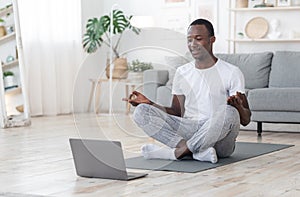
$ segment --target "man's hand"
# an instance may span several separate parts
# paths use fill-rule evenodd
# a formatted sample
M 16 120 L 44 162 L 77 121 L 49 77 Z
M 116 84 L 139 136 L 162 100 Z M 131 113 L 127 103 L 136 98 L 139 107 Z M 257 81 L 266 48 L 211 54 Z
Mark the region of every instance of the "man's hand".
M 238 94 L 228 97 L 227 102 L 230 105 L 236 108 L 238 111 L 240 115 L 240 121 L 243 126 L 245 126 L 250 123 L 251 112 L 249 108 L 248 102 L 246 97 L 245 94 L 243 94 L 239 92 L 236 93 Z
M 136 106 L 140 104 L 153 104 L 153 102 L 152 102 L 146 97 L 144 95 L 137 91 L 133 91 L 131 95 L 130 94 L 129 98 L 124 98 L 121 100 L 129 102 L 131 105 Z
M 237 94 L 235 95 L 231 95 L 233 96 L 228 97 L 227 102 L 229 105 L 233 106 L 237 109 L 241 108 L 242 106 L 243 108 L 243 100 L 245 100 L 245 95 L 240 93 L 241 92 L 237 92 Z

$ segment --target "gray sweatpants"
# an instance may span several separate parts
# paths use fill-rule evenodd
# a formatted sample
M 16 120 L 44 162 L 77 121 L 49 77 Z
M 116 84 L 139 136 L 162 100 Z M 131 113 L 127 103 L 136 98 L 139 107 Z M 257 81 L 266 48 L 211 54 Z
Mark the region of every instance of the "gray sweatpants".
M 136 108 L 133 115 L 133 119 L 139 127 L 143 129 L 145 133 L 151 137 L 172 148 L 175 148 L 179 142 L 183 139 L 187 140 L 187 145 L 190 151 L 194 153 L 196 152 L 205 150 L 210 147 L 215 147 L 218 157 L 228 157 L 233 153 L 235 146 L 235 142 L 239 132 L 240 124 L 240 118 L 237 109 L 229 105 L 225 105 L 209 119 L 200 121 L 188 119 L 167 114 L 163 111 L 153 106 L 146 104 L 139 104 Z

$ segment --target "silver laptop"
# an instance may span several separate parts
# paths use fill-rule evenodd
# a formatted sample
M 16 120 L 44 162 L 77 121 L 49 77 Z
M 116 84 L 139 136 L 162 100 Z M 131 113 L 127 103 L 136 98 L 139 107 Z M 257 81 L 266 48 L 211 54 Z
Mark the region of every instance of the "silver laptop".
M 94 140 L 88 139 L 76 139 L 69 139 L 72 152 L 77 175 L 82 177 L 101 178 L 109 179 L 126 180 L 131 180 L 143 177 L 148 174 L 142 173 L 137 173 L 127 172 L 121 144 L 119 141 Z

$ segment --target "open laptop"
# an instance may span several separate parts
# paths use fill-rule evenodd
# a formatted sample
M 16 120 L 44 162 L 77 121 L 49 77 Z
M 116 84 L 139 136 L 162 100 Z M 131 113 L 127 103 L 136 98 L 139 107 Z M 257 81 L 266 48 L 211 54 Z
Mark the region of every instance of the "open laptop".
M 96 140 L 86 139 L 78 139 L 73 138 L 69 139 L 72 152 L 77 175 L 82 177 L 99 178 L 111 179 L 124 180 L 131 180 L 143 177 L 148 174 L 142 173 L 137 173 L 127 172 L 121 144 L 121 142 L 117 141 Z

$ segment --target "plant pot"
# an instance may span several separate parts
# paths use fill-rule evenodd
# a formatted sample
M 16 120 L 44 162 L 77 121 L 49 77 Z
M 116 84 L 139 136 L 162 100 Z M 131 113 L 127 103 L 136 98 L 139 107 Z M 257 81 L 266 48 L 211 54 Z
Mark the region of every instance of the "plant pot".
M 125 58 L 116 58 L 113 63 L 114 63 L 114 68 L 112 74 L 112 78 L 115 79 L 126 79 L 128 76 L 128 68 L 127 59 Z M 110 66 L 109 62 L 110 62 L 108 59 L 106 69 L 106 74 L 107 78 L 110 78 Z
M 131 82 L 138 83 L 142 83 L 143 81 L 143 72 L 129 72 L 128 74 L 128 78 L 130 81 Z
M 16 85 L 14 76 L 8 76 L 4 77 L 4 85 L 5 89 L 13 87 L 17 86 Z

